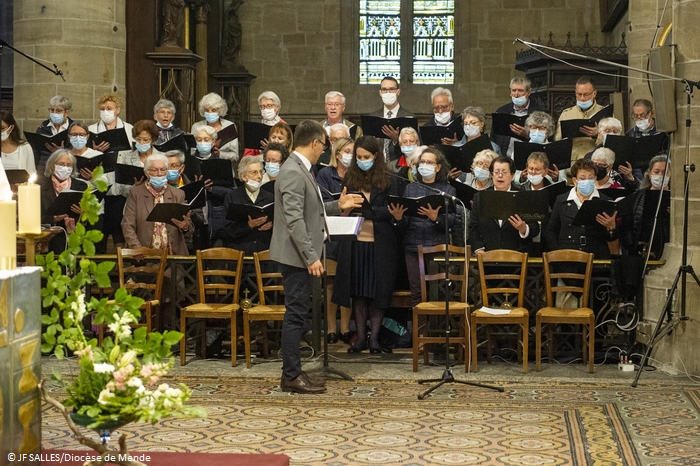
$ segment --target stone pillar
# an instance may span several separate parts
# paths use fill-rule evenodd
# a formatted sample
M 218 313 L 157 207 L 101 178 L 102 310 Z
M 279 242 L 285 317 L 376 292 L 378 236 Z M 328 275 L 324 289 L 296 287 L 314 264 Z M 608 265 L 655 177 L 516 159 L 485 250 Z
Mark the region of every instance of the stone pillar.
M 64 73 L 65 81 L 22 57 L 16 55 L 14 63 L 14 114 L 25 130 L 34 131 L 39 124 L 48 117 L 48 102 L 53 95 L 60 94 L 70 98 L 74 104 L 71 117 L 92 122 L 99 118 L 96 101 L 99 96 L 108 92 L 115 92 L 125 98 L 125 53 L 126 47 L 125 0 L 92 0 L 88 2 L 76 0 L 64 0 L 60 2 L 42 2 L 35 0 L 14 0 L 14 46 L 25 53 L 56 64 Z
M 644 321 L 639 325 L 637 340 L 645 342 L 656 324 L 663 309 L 667 293 L 681 265 L 684 210 L 683 191 L 686 133 L 685 123 L 687 108 L 685 86 L 677 83 L 675 96 L 678 132 L 673 133 L 672 142 L 671 171 L 672 200 L 671 211 L 671 241 L 664 250 L 666 265 L 649 273 L 645 283 L 644 298 Z M 700 327 L 696 324 L 700 316 L 700 288 L 689 274 L 687 288 L 686 315 L 692 320 L 678 324 L 671 334 L 665 337 L 656 344 L 652 357 L 659 362 L 673 364 L 681 374 L 686 369 L 691 375 L 697 373 L 700 368 L 700 361 L 697 357 L 695 346 L 700 337 Z M 700 77 L 700 46 L 697 38 L 700 31 L 700 0 L 673 0 L 671 12 L 661 23 L 662 28 L 672 21 L 672 43 L 675 44 L 675 76 L 697 81 Z M 694 227 L 694 220 L 700 216 L 700 123 L 700 103 L 696 102 L 700 91 L 695 88 L 695 98 L 691 104 L 692 127 L 690 145 L 690 163 L 697 166 L 698 170 L 690 174 L 689 230 L 688 235 L 688 264 L 694 267 L 696 274 L 700 269 L 700 230 Z M 659 12 L 648 6 L 649 2 L 630 2 L 630 65 L 644 68 L 649 50 L 649 43 L 658 21 L 663 4 L 659 4 Z M 646 83 L 631 86 L 631 102 L 638 98 L 650 98 Z M 672 306 L 672 314 L 675 318 L 681 313 L 680 286 L 675 294 Z M 679 359 L 685 364 L 685 368 L 680 364 Z
M 207 19 L 209 12 L 209 5 L 205 4 L 197 7 L 195 15 L 196 19 L 196 53 L 204 59 L 197 64 L 195 81 L 196 85 L 196 103 L 204 96 L 208 93 L 208 72 L 207 23 Z

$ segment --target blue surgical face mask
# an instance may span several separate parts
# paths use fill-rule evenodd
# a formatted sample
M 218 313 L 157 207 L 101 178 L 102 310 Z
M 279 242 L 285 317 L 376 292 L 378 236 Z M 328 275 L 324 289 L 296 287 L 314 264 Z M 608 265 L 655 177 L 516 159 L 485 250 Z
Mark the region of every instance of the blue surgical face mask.
M 173 123 L 170 123 L 167 127 L 162 125 L 160 122 L 156 122 L 156 124 L 159 128 L 164 129 L 168 129 L 173 127 Z
M 210 153 L 212 149 L 212 143 L 210 142 L 199 142 L 196 144 L 197 152 L 202 155 L 206 155 Z
M 367 160 L 357 160 L 357 164 L 360 169 L 365 172 L 369 170 L 373 167 L 374 159 L 371 159 Z
M 407 146 L 401 146 L 401 151 L 403 155 L 408 155 L 415 150 L 417 146 L 415 145 L 411 145 Z
M 143 144 L 136 142 L 135 144 L 135 148 L 136 148 L 138 152 L 143 153 L 147 152 L 151 147 L 151 143 Z
M 50 113 L 49 117 L 51 122 L 56 125 L 64 123 L 63 122 L 65 117 L 64 114 Z
M 540 144 L 544 143 L 544 142 L 546 138 L 546 131 L 540 130 L 530 130 L 529 136 L 530 138 L 530 142 Z
M 519 107 L 523 107 L 527 102 L 527 96 L 522 96 L 518 97 L 512 97 L 512 101 L 515 106 Z
M 166 178 L 167 176 L 167 181 L 172 182 L 178 180 L 180 176 L 179 170 L 168 170 L 167 173 Z
M 416 166 L 412 167 L 411 172 L 414 179 L 416 179 L 418 174 L 418 170 Z
M 578 101 L 577 99 L 577 106 L 582 110 L 586 110 L 590 108 L 593 104 L 593 99 L 586 101 Z
M 435 175 L 435 173 L 436 167 L 432 165 L 421 163 L 418 168 L 418 171 L 423 179 L 432 179 Z
M 477 166 L 477 167 L 474 168 L 474 175 L 477 180 L 482 182 L 488 180 L 490 175 L 490 174 L 489 170 L 487 170 Z
M 154 189 L 160 189 L 164 187 L 166 185 L 167 181 L 167 176 L 162 176 L 154 177 L 156 176 L 152 176 L 149 178 L 149 182 Z
M 210 124 L 214 123 L 219 120 L 220 117 L 218 113 L 210 112 L 205 112 L 204 115 L 205 120 Z
M 594 190 L 595 186 L 594 180 L 579 180 L 577 183 L 577 189 L 582 196 L 587 196 L 592 194 Z
M 265 170 L 268 175 L 272 177 L 276 177 L 279 173 L 280 169 L 280 163 L 268 162 L 265 165 Z
M 85 136 L 71 136 L 70 139 L 70 143 L 72 147 L 78 150 L 79 150 L 85 147 L 87 143 L 87 137 Z

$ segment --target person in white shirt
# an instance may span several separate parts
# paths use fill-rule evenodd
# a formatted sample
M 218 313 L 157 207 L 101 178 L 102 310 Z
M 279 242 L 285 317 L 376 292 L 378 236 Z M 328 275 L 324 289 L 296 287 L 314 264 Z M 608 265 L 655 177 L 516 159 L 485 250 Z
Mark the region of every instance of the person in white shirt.
M 67 98 L 61 95 L 54 95 L 49 102 L 49 119 L 43 121 L 41 125 L 37 128 L 36 133 L 48 136 L 53 136 L 67 129 L 73 121 L 69 118 L 72 108 L 72 102 Z M 51 149 L 55 146 L 53 146 L 47 147 L 47 149 Z M 60 148 L 58 145 L 54 150 Z
M 454 120 L 460 118 L 460 115 L 455 114 L 452 92 L 448 89 L 438 87 L 431 92 L 431 100 L 433 116 L 422 126 L 448 126 L 454 122 Z M 442 138 L 441 143 L 444 145 L 457 145 L 458 140 L 456 132 L 452 138 Z
M 97 134 L 110 130 L 120 128 L 124 128 L 130 143 L 132 146 L 134 142 L 132 134 L 133 130 L 132 125 L 123 121 L 119 116 L 123 105 L 121 99 L 118 95 L 109 93 L 102 96 L 98 99 L 98 105 L 100 118 L 99 122 L 89 126 L 89 132 Z M 103 152 L 109 151 L 109 143 L 105 141 L 98 145 L 93 144 L 93 149 Z
M 380 83 L 379 94 L 384 104 L 382 108 L 370 114 L 372 116 L 377 116 L 389 119 L 399 117 L 412 117 L 415 115 L 399 105 L 398 98 L 401 91 L 398 81 L 393 76 L 385 76 Z M 389 163 L 400 158 L 401 154 L 398 149 L 399 129 L 390 125 L 387 125 L 382 128 L 382 132 L 387 137 L 380 140 L 386 160 Z
M 329 91 L 325 97 L 325 110 L 327 118 L 320 122 L 326 130 L 327 134 L 332 137 L 331 133 L 332 127 L 337 124 L 341 124 L 347 127 L 350 135 L 352 139 L 356 139 L 362 136 L 363 132 L 360 127 L 343 117 L 343 113 L 346 106 L 346 99 L 344 95 L 337 91 Z
M 232 125 L 235 126 L 234 122 L 222 118 L 228 113 L 228 106 L 226 102 L 222 97 L 215 93 L 209 93 L 202 98 L 199 103 L 198 108 L 200 114 L 204 119 L 193 124 L 190 133 L 196 135 L 200 127 L 209 126 L 218 133 Z M 238 161 L 239 157 L 239 145 L 238 136 L 228 141 L 221 141 L 221 139 L 217 139 L 212 147 L 212 151 L 216 157 L 234 161 Z
M 25 170 L 30 173 L 36 173 L 34 153 L 30 145 L 22 138 L 22 134 L 16 121 L 11 113 L 7 111 L 1 111 L 0 115 L 2 123 L 1 136 L 2 141 L 1 145 L 2 163 L 5 170 Z

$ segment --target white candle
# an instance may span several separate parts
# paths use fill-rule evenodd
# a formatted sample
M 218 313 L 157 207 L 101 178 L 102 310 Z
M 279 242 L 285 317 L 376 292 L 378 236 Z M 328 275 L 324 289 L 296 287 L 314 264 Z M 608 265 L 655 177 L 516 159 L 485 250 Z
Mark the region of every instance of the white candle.
M 36 175 L 34 174 L 29 178 L 29 182 L 19 186 L 18 191 L 19 217 L 19 225 L 18 230 L 20 234 L 41 234 L 41 210 L 40 197 L 41 195 L 40 186 L 34 183 L 36 179 Z
M 16 268 L 17 257 L 16 248 L 16 221 L 17 217 L 16 202 L 12 200 L 12 193 L 9 189 L 0 195 L 0 270 L 11 270 Z

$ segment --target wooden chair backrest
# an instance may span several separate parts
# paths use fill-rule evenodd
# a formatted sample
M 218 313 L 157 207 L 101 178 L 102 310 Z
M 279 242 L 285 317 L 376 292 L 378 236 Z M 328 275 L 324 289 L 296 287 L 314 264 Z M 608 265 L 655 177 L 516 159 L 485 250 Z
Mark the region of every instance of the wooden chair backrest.
M 524 291 L 526 280 L 528 254 L 512 250 L 498 249 L 477 254 L 477 261 L 479 270 L 483 305 L 489 307 L 489 296 L 495 294 L 518 294 L 517 307 L 523 307 Z M 493 264 L 512 264 L 515 268 L 518 264 L 520 267 L 520 273 L 499 273 L 485 274 L 485 265 L 491 265 Z M 509 287 L 504 285 L 504 281 L 513 281 L 519 285 Z M 497 282 L 498 286 L 489 286 L 489 282 Z
M 167 262 L 168 249 L 156 249 L 143 247 L 131 249 L 118 247 L 117 250 L 117 262 L 120 288 L 121 286 L 131 292 L 135 292 L 141 290 L 148 290 L 153 295 L 151 299 L 161 299 L 163 279 Z M 140 262 L 135 261 L 135 256 L 143 256 L 144 260 Z
M 466 246 L 466 257 L 465 254 L 465 248 L 451 245 L 447 247 L 448 252 L 466 259 L 462 262 L 451 262 L 451 265 L 456 264 L 462 264 L 461 273 L 453 273 L 452 269 L 449 270 L 445 267 L 444 271 L 433 274 L 427 274 L 426 272 L 429 259 L 436 257 L 440 254 L 444 254 L 446 248 L 444 244 L 430 247 L 418 246 L 418 262 L 420 274 L 421 292 L 421 298 L 423 302 L 428 301 L 428 283 L 435 282 L 441 280 L 445 280 L 446 276 L 451 282 L 460 286 L 460 297 L 459 302 L 466 302 L 466 296 L 468 280 L 468 275 L 470 251 L 470 247 Z
M 254 259 L 259 301 L 259 305 L 266 305 L 265 292 L 277 292 L 281 293 L 284 291 L 282 281 L 282 274 L 279 272 L 263 272 L 263 264 L 271 262 L 269 250 L 264 250 L 266 251 L 254 252 Z
M 237 303 L 239 298 L 239 292 L 242 274 L 244 252 L 230 248 L 211 248 L 197 251 L 197 265 L 200 302 L 205 303 L 207 295 L 213 295 L 218 296 L 222 294 L 225 296 L 230 293 L 232 294 L 232 303 Z M 221 268 L 223 263 L 228 263 L 235 262 L 235 269 Z M 224 282 L 217 282 L 211 279 L 222 279 L 232 278 L 234 283 Z M 211 265 L 219 268 L 206 268 L 205 265 Z
M 588 307 L 594 254 L 578 250 L 566 249 L 543 253 L 543 259 L 545 282 L 547 297 L 547 306 L 554 307 L 554 302 L 553 293 L 560 292 L 582 293 L 581 303 L 584 308 Z M 585 264 L 585 273 L 579 273 L 570 270 L 554 273 L 551 269 L 552 263 L 559 264 L 563 264 L 578 265 Z M 562 286 L 557 285 L 559 279 L 565 279 L 570 282 Z M 571 284 L 572 279 L 581 285 Z

